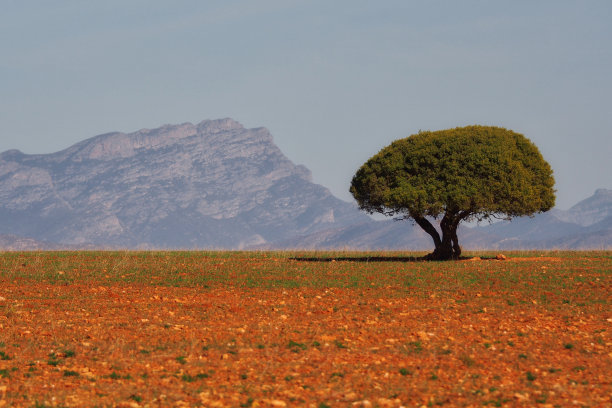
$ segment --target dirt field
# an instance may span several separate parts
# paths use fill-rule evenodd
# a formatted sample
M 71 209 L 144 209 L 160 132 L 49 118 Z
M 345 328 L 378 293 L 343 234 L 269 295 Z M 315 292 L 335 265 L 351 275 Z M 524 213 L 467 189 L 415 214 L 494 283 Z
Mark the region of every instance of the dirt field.
M 322 407 L 505 406 L 611 406 L 612 350 L 611 278 L 612 256 L 611 252 L 510 253 L 504 262 L 485 258 L 494 254 L 479 254 L 481 261 L 417 262 L 411 254 L 297 253 L 195 253 L 48 252 L 0 254 L 0 406 L 89 406 Z

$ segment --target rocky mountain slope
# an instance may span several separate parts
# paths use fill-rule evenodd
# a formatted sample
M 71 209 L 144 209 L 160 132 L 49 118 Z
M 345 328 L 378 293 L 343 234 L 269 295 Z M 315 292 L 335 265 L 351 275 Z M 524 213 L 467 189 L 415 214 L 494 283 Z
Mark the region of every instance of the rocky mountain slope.
M 13 150 L 0 154 L 0 234 L 10 234 L 58 244 L 92 246 L 106 248 L 228 248 L 237 249 L 284 239 L 300 234 L 308 234 L 327 229 L 367 222 L 370 218 L 358 212 L 354 206 L 335 198 L 325 187 L 312 183 L 309 170 L 288 160 L 273 142 L 272 137 L 266 128 L 247 129 L 229 118 L 192 124 L 168 125 L 153 130 L 145 129 L 130 134 L 112 133 L 96 136 L 53 154 L 29 155 Z
M 612 190 L 606 189 L 597 189 L 593 196 L 581 201 L 566 211 L 554 209 L 550 213 L 559 220 L 584 226 L 589 226 L 594 225 L 612 216 Z

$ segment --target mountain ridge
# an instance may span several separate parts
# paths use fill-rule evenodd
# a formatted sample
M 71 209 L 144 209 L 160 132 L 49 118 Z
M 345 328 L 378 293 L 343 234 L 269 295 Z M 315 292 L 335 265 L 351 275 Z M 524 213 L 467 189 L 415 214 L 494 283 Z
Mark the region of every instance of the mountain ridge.
M 271 134 L 264 128 L 246 129 L 233 119 L 219 119 L 192 124 L 170 125 L 128 133 L 113 132 L 92 137 L 58 152 L 44 155 L 27 155 L 13 150 L 0 154 L 0 220 L 3 228 L 0 232 L 68 245 L 93 245 L 106 247 L 149 248 L 224 248 L 235 249 L 279 239 L 295 232 L 313 232 L 326 227 L 342 225 L 358 220 L 366 220 L 367 216 L 357 213 L 354 206 L 336 198 L 324 187 L 313 183 L 310 171 L 303 166 L 292 163 L 273 142 Z

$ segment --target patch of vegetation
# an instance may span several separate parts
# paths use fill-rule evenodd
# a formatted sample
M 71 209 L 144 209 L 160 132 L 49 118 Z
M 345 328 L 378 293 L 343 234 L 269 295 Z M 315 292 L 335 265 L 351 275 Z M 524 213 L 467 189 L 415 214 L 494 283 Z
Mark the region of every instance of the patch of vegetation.
M 412 371 L 406 368 L 400 368 L 399 371 L 399 373 L 403 376 L 411 375 L 412 373 Z
M 348 346 L 344 344 L 340 341 L 339 340 L 335 340 L 334 343 L 337 348 L 342 349 L 347 349 L 348 347 Z
M 307 348 L 307 346 L 305 344 L 296 342 L 292 340 L 290 340 L 287 346 L 292 352 L 298 352 L 301 350 L 306 350 Z
M 142 397 L 138 396 L 140 395 L 133 394 L 131 395 L 130 395 L 129 399 L 130 399 L 138 403 L 142 402 Z
M 189 374 L 184 374 L 181 376 L 181 380 L 185 382 L 192 382 L 196 381 L 197 378 Z
M 423 351 L 423 347 L 421 342 L 419 341 L 410 341 L 412 342 L 408 342 L 406 346 L 409 352 L 418 354 L 422 352 Z
M 240 404 L 239 406 L 242 408 L 247 408 L 252 406 L 255 401 L 254 398 L 250 397 L 245 402 Z
M 108 378 L 115 380 L 123 379 L 127 379 L 128 380 L 132 378 L 130 374 L 123 375 L 123 376 L 114 371 L 109 375 L 105 377 Z
M 50 358 L 47 362 L 47 364 L 52 366 L 56 366 L 60 364 L 60 361 L 56 359 L 52 358 Z

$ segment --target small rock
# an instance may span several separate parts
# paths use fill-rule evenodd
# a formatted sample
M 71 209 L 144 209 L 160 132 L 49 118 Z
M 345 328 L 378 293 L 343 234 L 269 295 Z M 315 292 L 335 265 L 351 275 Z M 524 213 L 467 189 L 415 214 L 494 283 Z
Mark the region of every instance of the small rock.
M 523 394 L 519 393 L 515 393 L 514 396 L 514 397 L 520 401 L 528 401 L 529 399 L 529 394 L 527 393 Z
M 348 392 L 344 395 L 344 399 L 348 401 L 354 401 L 358 397 L 356 393 L 351 391 L 349 392 Z
M 385 398 L 378 398 L 377 402 L 380 407 L 392 407 L 395 405 L 393 400 Z
M 505 255 L 500 253 L 496 255 L 496 260 L 505 260 L 508 258 Z
M 417 331 L 417 336 L 418 336 L 420 340 L 425 341 L 429 341 L 429 335 L 424 331 L 419 331 L 418 333 Z
M 482 259 L 479 257 L 473 257 L 468 260 L 472 261 L 479 261 Z

